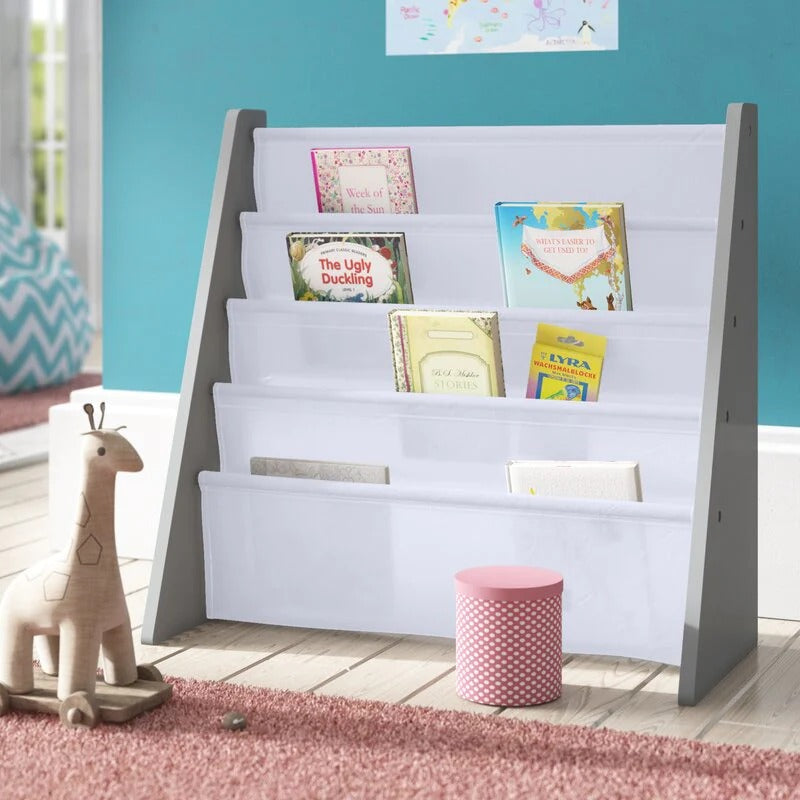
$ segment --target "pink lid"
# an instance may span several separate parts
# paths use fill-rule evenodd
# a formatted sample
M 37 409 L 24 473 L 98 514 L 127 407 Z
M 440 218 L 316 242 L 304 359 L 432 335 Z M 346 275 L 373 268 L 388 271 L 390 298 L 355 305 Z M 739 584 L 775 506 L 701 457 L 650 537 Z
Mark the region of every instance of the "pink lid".
M 460 594 L 489 600 L 531 600 L 540 599 L 559 594 L 563 591 L 563 575 L 551 570 L 524 566 L 488 566 L 465 569 L 455 574 L 456 591 Z

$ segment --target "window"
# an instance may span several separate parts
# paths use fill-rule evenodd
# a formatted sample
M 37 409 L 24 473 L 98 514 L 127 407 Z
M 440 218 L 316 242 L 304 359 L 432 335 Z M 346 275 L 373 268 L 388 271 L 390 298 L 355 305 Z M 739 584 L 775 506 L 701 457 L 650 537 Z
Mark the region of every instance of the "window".
M 67 248 L 66 138 L 67 134 L 66 105 L 66 45 L 65 0 L 31 0 L 30 8 L 29 71 L 29 118 L 31 189 L 29 196 L 30 212 L 35 225 L 47 236 Z
M 0 96 L 3 102 L 0 117 L 0 189 L 25 212 L 44 233 L 64 248 L 87 289 L 95 326 L 102 327 L 101 167 L 102 139 L 101 107 L 102 83 L 102 3 L 98 0 L 0 0 Z

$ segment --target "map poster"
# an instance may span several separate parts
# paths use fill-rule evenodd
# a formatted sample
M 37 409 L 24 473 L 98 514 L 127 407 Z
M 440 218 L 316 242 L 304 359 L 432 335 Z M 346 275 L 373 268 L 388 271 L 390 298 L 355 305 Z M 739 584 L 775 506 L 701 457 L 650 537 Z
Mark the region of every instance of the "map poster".
M 386 55 L 440 55 L 474 53 L 548 52 L 618 50 L 618 0 L 386 0 Z

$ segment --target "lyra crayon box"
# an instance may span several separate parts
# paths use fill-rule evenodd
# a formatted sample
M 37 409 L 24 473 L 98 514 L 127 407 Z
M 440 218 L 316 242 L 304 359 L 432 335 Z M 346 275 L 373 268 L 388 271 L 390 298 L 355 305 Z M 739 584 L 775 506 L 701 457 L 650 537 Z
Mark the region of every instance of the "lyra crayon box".
M 597 401 L 600 381 L 607 341 L 606 337 L 539 323 L 532 353 L 528 385 L 526 394 L 527 398 L 577 401 Z

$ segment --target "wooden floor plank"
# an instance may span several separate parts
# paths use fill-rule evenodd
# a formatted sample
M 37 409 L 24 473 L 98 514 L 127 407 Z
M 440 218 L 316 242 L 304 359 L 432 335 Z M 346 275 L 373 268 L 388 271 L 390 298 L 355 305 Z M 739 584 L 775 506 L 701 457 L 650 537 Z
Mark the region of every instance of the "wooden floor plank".
M 147 593 L 147 587 L 139 590 L 126 594 L 126 602 L 128 609 L 132 628 L 136 628 L 141 626 L 143 622 Z
M 171 646 L 167 644 L 159 645 L 151 645 L 143 644 L 141 640 L 141 635 L 142 627 L 133 629 L 134 650 L 137 664 L 143 664 L 148 663 L 158 665 L 160 661 L 184 649 L 178 646 Z
M 26 482 L 6 487 L 0 490 L 0 520 L 5 509 L 18 503 L 36 498 L 44 498 L 48 496 L 48 484 L 47 480 L 35 479 Z
M 0 578 L 0 600 L 8 587 L 15 578 L 16 574 L 11 575 Z M 0 560 L 0 565 L 2 563 Z
M 748 745 L 759 748 L 771 748 L 794 752 L 800 751 L 800 732 L 777 728 L 722 722 L 715 725 L 701 740 L 720 744 L 743 745 Z
M 245 623 L 232 623 L 212 630 L 194 644 L 189 650 L 178 652 L 159 662 L 159 669 L 165 674 L 177 677 L 217 680 L 227 679 L 256 664 L 267 656 L 291 647 L 314 633 L 312 630 Z
M 36 518 L 47 517 L 49 509 L 49 500 L 47 496 L 42 496 L 29 499 L 4 507 L 0 511 L 0 547 L 3 547 L 2 542 L 3 532 L 6 527 L 17 523 Z M 47 520 L 43 523 L 43 527 L 47 532 L 48 528 Z
M 35 541 L 6 550 L 0 553 L 0 578 L 11 575 L 26 569 L 50 553 L 49 542 L 45 539 L 40 539 Z
M 332 631 L 317 631 L 302 641 L 233 677 L 232 682 L 256 686 L 297 691 L 308 691 L 352 668 L 360 662 L 377 654 L 399 641 L 397 637 L 389 637 L 372 634 Z
M 617 708 L 624 704 L 639 687 L 662 667 L 652 662 L 629 659 L 614 659 L 606 657 L 578 655 L 564 665 L 562 695 L 557 701 L 537 706 L 505 709 L 499 716 L 530 720 L 543 721 L 560 724 L 596 725 Z
M 677 699 L 679 672 L 677 667 L 667 667 L 657 676 L 604 721 L 602 725 L 613 729 L 696 739 L 710 722 L 715 722 L 729 704 L 777 658 L 800 628 L 800 623 L 762 619 L 759 624 L 759 646 L 741 662 L 696 706 L 678 706 Z
M 405 704 L 415 706 L 421 706 L 443 710 L 450 710 L 465 711 L 478 714 L 494 714 L 500 711 L 500 707 L 479 704 L 470 702 L 459 697 L 456 693 L 456 679 L 455 666 L 451 670 L 406 700 Z
M 765 668 L 727 711 L 720 717 L 721 722 L 772 727 L 800 731 L 800 639 L 795 638 L 787 648 L 783 650 L 775 660 Z
M 195 646 L 203 646 L 212 647 L 218 642 L 226 637 L 230 637 L 230 629 L 238 623 L 213 620 L 177 635 L 157 645 L 148 645 L 141 642 L 142 627 L 134 628 L 133 633 L 137 659 L 137 663 L 158 663 L 170 656 L 174 655 L 180 651 L 187 650 Z
M 126 594 L 130 594 L 148 588 L 152 567 L 152 562 L 148 560 L 132 560 L 120 566 L 120 573 L 123 585 L 123 589 Z
M 47 525 L 48 517 L 46 516 L 25 520 L 0 528 L 0 561 L 2 561 L 4 552 L 16 547 L 39 540 L 46 540 L 48 535 Z
M 15 486 L 35 480 L 42 480 L 47 481 L 49 474 L 49 465 L 47 461 L 12 469 L 0 471 L 0 494 L 6 488 Z
M 326 695 L 336 695 L 389 702 L 399 702 L 427 683 L 439 677 L 452 668 L 455 658 L 455 647 L 452 640 L 421 637 L 408 637 L 314 691 Z
M 143 644 L 141 640 L 142 627 L 133 628 L 133 634 L 137 663 L 152 663 L 157 664 L 168 657 L 214 637 L 219 637 L 235 623 L 215 621 L 211 621 L 178 635 L 166 641 L 156 645 Z

